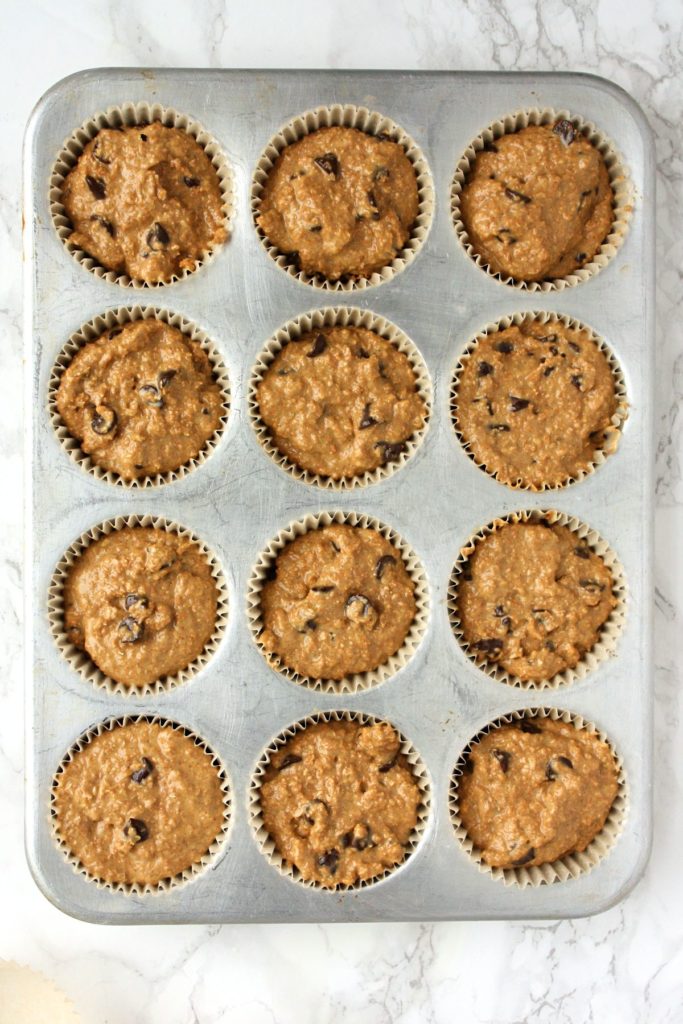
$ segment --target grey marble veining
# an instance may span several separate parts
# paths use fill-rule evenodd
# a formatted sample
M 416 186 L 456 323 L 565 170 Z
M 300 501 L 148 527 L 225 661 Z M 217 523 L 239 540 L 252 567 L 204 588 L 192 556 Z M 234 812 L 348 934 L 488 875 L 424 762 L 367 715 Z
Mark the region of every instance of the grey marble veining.
M 683 731 L 680 708 L 683 502 L 683 359 L 679 324 L 683 308 L 683 146 L 683 10 L 678 0 L 632 4 L 610 0 L 541 3 L 434 0 L 327 0 L 264 0 L 258 5 L 210 0 L 190 5 L 176 0 L 72 0 L 66 5 L 44 0 L 5 0 L 0 9 L 3 42 L 0 170 L 0 448 L 3 461 L 0 618 L 4 670 L 0 678 L 0 819 L 4 826 L 0 844 L 1 956 L 28 962 L 52 976 L 73 997 L 85 1021 L 112 1024 L 270 1024 L 318 1024 L 347 1020 L 368 1024 L 445 1024 L 458 1018 L 476 1024 L 520 1024 L 527 1021 L 678 1024 L 683 1018 L 683 900 L 680 883 L 680 852 L 683 841 Z M 652 859 L 643 881 L 622 905 L 595 919 L 551 924 L 500 924 L 100 929 L 68 919 L 45 902 L 28 875 L 22 848 L 21 519 L 21 377 L 20 148 L 24 122 L 41 92 L 59 78 L 84 66 L 122 65 L 476 68 L 586 70 L 610 78 L 631 92 L 647 114 L 656 136 L 658 234 L 657 355 L 656 740 L 655 837 Z

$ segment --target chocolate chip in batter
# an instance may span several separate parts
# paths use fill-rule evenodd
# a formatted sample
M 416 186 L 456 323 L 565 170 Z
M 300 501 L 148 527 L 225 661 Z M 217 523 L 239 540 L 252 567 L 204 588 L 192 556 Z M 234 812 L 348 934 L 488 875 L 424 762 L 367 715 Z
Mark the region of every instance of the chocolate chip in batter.
M 535 849 L 531 847 L 524 856 L 518 859 L 511 862 L 513 866 L 522 866 L 527 863 L 534 859 L 536 855 Z
M 138 393 L 148 407 L 155 408 L 162 408 L 164 403 L 158 387 L 150 383 L 139 386 Z
M 554 781 L 557 777 L 557 771 L 554 762 L 558 762 L 568 768 L 573 770 L 573 763 L 567 756 L 560 755 L 548 761 L 545 771 L 545 776 L 548 781 Z
M 575 255 L 575 259 L 578 264 L 582 263 L 586 260 L 587 256 L 588 255 L 584 252 L 580 252 Z
M 104 405 L 97 405 L 91 420 L 91 425 L 92 429 L 97 435 L 104 436 L 110 433 L 116 428 L 117 418 L 115 411 Z
M 346 617 L 353 622 L 358 623 L 364 623 L 371 619 L 374 608 L 372 604 L 368 598 L 361 594 L 351 594 L 347 599 L 345 609 Z
M 115 237 L 116 233 L 114 225 L 107 219 L 101 215 L 93 214 L 90 218 L 91 221 L 98 222 L 111 237 Z
M 194 188 L 199 186 L 200 181 L 197 177 L 184 176 L 183 180 L 185 184 L 188 188 Z
M 133 845 L 145 841 L 149 836 L 148 829 L 144 821 L 130 817 L 124 826 L 123 831 L 125 837 L 131 841 Z
M 129 593 L 125 595 L 124 602 L 124 607 L 128 609 L 137 604 L 142 608 L 146 608 L 148 606 L 148 602 L 146 596 L 138 593 Z
M 544 369 L 543 373 L 544 377 L 548 377 L 555 371 L 556 367 L 554 366 L 549 366 Z
M 397 757 L 396 756 L 388 762 L 380 766 L 378 770 L 380 774 L 386 774 L 396 765 L 397 761 Z
M 574 547 L 574 554 L 578 557 L 585 560 L 589 560 L 591 555 L 590 549 L 586 545 Z
M 151 775 L 153 768 L 152 762 L 147 758 L 143 756 L 141 759 L 142 767 L 132 773 L 130 777 L 133 782 L 140 784 Z
M 506 187 L 505 192 L 506 197 L 516 202 L 521 202 L 526 205 L 532 203 L 532 198 L 516 190 Z
M 539 734 L 543 731 L 539 726 L 532 721 L 528 719 L 522 719 L 519 724 L 520 731 L 529 734 Z
M 292 753 L 288 753 L 283 759 L 280 763 L 278 770 L 280 772 L 294 764 L 302 762 L 302 758 L 297 755 Z
M 163 247 L 169 243 L 170 239 L 168 232 L 161 223 L 155 222 L 153 226 L 148 232 L 146 238 L 147 243 L 152 251 L 158 251 L 159 247 Z
M 490 659 L 494 659 L 499 656 L 502 650 L 503 641 L 497 638 L 485 638 L 477 641 L 472 645 L 474 647 Z
M 85 178 L 87 185 L 94 197 L 99 200 L 106 198 L 106 188 L 104 180 L 99 177 L 95 177 L 91 175 L 86 175 Z
M 492 365 L 485 361 L 480 361 L 478 365 L 477 372 L 478 377 L 483 377 L 494 373 L 494 369 Z
M 494 346 L 497 351 L 503 354 L 511 354 L 514 350 L 514 345 L 510 342 L 505 341 L 501 341 Z
M 362 416 L 359 425 L 359 429 L 366 429 L 377 424 L 379 421 L 370 415 L 370 403 L 367 403 L 364 408 Z
M 382 453 L 383 465 L 390 461 L 396 461 L 407 449 L 405 442 L 398 442 L 392 443 L 385 441 L 378 441 L 375 446 L 383 449 Z
M 144 623 L 139 621 L 132 616 L 126 616 L 120 622 L 118 627 L 120 634 L 119 638 L 121 643 L 135 643 L 142 639 L 144 631 Z
M 167 387 L 171 380 L 176 376 L 177 372 L 175 369 L 168 369 L 170 370 L 162 371 L 159 375 L 158 381 L 161 388 Z
M 313 163 L 325 173 L 332 176 L 336 179 L 339 177 L 340 167 L 338 159 L 335 154 L 330 152 L 314 159 Z
M 331 592 L 336 589 L 334 585 L 320 585 L 311 587 L 311 591 L 319 593 L 327 593 Z
M 569 146 L 574 140 L 576 134 L 574 126 L 568 119 L 561 119 L 553 126 L 553 132 L 558 135 L 565 146 Z
M 521 411 L 528 407 L 530 401 L 516 396 L 510 395 L 510 406 L 512 412 L 516 412 Z
M 318 857 L 318 865 L 327 869 L 333 875 L 336 873 L 339 862 L 339 852 L 335 849 L 327 851 Z
M 396 564 L 396 558 L 392 555 L 387 554 L 380 557 L 377 562 L 375 568 L 375 575 L 376 579 L 381 580 L 385 570 L 389 565 Z
M 510 754 L 506 751 L 495 748 L 491 752 L 500 765 L 503 773 L 507 773 L 510 761 Z
M 321 333 L 316 336 L 315 341 L 313 346 L 307 354 L 307 358 L 315 358 L 321 355 L 327 348 L 327 341 L 324 335 Z
M 580 391 L 583 389 L 581 387 L 583 380 L 582 376 L 579 374 L 575 374 L 571 376 L 571 384 L 575 387 Z

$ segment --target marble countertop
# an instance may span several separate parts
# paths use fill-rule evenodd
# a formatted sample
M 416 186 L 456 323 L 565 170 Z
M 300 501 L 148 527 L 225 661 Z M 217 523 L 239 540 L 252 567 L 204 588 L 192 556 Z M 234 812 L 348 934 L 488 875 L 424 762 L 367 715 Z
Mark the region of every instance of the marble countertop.
M 69 0 L 3 0 L 0 10 L 3 43 L 0 168 L 0 447 L 5 479 L 0 509 L 0 635 L 5 660 L 0 681 L 0 956 L 39 968 L 67 992 L 87 1024 L 315 1024 L 351 1020 L 356 1024 L 442 1024 L 457 1019 L 474 1024 L 529 1023 L 674 1024 L 683 1020 L 683 890 L 680 884 L 680 851 L 683 846 L 683 728 L 680 703 L 683 600 L 683 355 L 676 323 L 683 310 L 683 8 L 678 0 L 648 0 L 644 3 L 493 0 L 262 0 L 258 7 L 231 0 Z M 654 847 L 644 878 L 621 905 L 593 919 L 551 923 L 459 923 L 384 925 L 103 928 L 71 920 L 52 907 L 34 886 L 23 855 L 23 788 L 21 604 L 21 373 L 20 151 L 24 124 L 37 98 L 56 80 L 80 68 L 104 65 L 255 66 L 365 68 L 580 70 L 604 75 L 628 90 L 643 107 L 655 132 L 657 169 L 658 351 L 656 514 L 656 771 Z M 0 1024 L 6 1022 L 0 993 Z

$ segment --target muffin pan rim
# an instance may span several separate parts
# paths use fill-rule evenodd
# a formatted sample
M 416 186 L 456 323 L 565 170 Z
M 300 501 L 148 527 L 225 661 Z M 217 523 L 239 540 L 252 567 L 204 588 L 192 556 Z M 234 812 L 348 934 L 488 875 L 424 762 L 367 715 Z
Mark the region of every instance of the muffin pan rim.
M 648 742 L 651 705 L 650 630 L 651 537 L 645 491 L 651 469 L 652 409 L 650 403 L 652 320 L 652 156 L 647 129 L 635 103 L 609 83 L 578 75 L 392 72 L 147 71 L 120 69 L 82 73 L 51 89 L 30 123 L 26 147 L 26 336 L 28 400 L 32 410 L 28 442 L 35 473 L 26 545 L 30 600 L 28 640 L 36 653 L 26 681 L 29 715 L 36 728 L 28 737 L 27 843 L 33 875 L 51 900 L 75 916 L 103 922 L 361 920 L 567 917 L 603 910 L 632 886 L 648 854 L 650 757 Z M 419 853 L 388 883 L 330 897 L 278 878 L 253 842 L 244 806 L 249 773 L 265 738 L 313 709 L 336 709 L 342 696 L 305 691 L 266 669 L 250 638 L 241 603 L 250 567 L 261 548 L 286 523 L 329 506 L 332 495 L 292 480 L 264 458 L 248 422 L 247 383 L 254 356 L 276 327 L 319 300 L 264 257 L 251 223 L 248 177 L 268 136 L 297 111 L 337 100 L 383 111 L 420 143 L 434 179 L 436 203 L 429 234 L 409 270 L 351 300 L 400 326 L 423 355 L 433 383 L 433 411 L 425 441 L 401 470 L 375 486 L 333 495 L 334 507 L 356 509 L 390 524 L 419 553 L 433 594 L 425 638 L 406 668 L 380 687 L 344 696 L 343 704 L 391 721 L 419 750 L 433 781 L 432 818 Z M 556 109 L 574 109 L 613 134 L 632 174 L 636 201 L 625 242 L 611 264 L 589 281 L 553 295 L 554 310 L 577 317 L 607 338 L 624 372 L 632 405 L 618 451 L 590 477 L 552 495 L 553 507 L 583 519 L 617 549 L 628 576 L 631 607 L 615 657 L 569 688 L 537 694 L 503 686 L 476 670 L 454 642 L 444 602 L 448 576 L 460 546 L 482 522 L 539 499 L 486 478 L 461 449 L 451 425 L 448 394 L 455 357 L 482 322 L 527 308 L 536 296 L 500 286 L 473 264 L 456 240 L 447 198 L 454 165 L 470 139 L 503 110 L 528 107 L 530 93 Z M 66 337 L 88 317 L 123 301 L 110 284 L 82 271 L 67 255 L 52 226 L 44 184 L 61 141 L 93 111 L 131 98 L 195 112 L 219 142 L 235 176 L 233 235 L 201 272 L 175 282 L 163 302 L 206 330 L 231 370 L 231 407 L 227 435 L 199 473 L 189 473 L 170 488 L 138 489 L 105 488 L 63 456 L 44 407 L 48 371 Z M 46 779 L 77 732 L 103 716 L 149 709 L 150 701 L 85 688 L 55 653 L 44 613 L 50 573 L 66 544 L 97 519 L 150 511 L 184 524 L 216 551 L 227 578 L 232 606 L 224 641 L 193 684 L 154 698 L 153 709 L 203 735 L 230 771 L 236 801 L 229 848 L 212 869 L 177 891 L 134 899 L 86 885 L 59 861 L 43 818 Z M 448 812 L 448 779 L 459 750 L 475 730 L 467 725 L 543 699 L 596 722 L 623 755 L 630 789 L 630 821 L 611 854 L 586 877 L 522 891 L 478 874 L 460 854 Z M 636 349 L 631 308 L 640 298 Z M 253 110 L 254 94 L 266 99 Z M 239 109 L 253 111 L 247 124 Z

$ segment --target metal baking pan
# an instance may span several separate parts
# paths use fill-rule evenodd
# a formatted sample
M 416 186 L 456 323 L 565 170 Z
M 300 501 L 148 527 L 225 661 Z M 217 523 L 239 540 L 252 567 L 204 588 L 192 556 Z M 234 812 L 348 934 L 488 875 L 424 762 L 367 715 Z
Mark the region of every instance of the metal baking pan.
M 51 902 L 73 916 L 100 923 L 565 918 L 603 911 L 628 893 L 644 869 L 650 845 L 652 762 L 652 628 L 654 209 L 653 143 L 646 120 L 630 97 L 607 81 L 578 74 L 109 69 L 82 72 L 55 85 L 39 103 L 28 126 L 25 147 L 25 329 L 27 376 L 27 536 L 26 692 L 28 713 L 27 850 L 35 880 Z M 232 239 L 206 268 L 173 285 L 141 292 L 99 280 L 74 261 L 58 238 L 50 217 L 47 181 L 64 139 L 94 113 L 128 101 L 158 102 L 194 117 L 219 141 L 236 179 Z M 288 277 L 265 253 L 254 230 L 249 200 L 252 173 L 262 150 L 281 125 L 305 110 L 334 103 L 364 105 L 396 121 L 422 148 L 434 177 L 436 210 L 427 242 L 410 266 L 387 283 L 349 293 L 322 292 Z M 249 423 L 246 399 L 250 371 L 264 343 L 282 323 L 307 310 L 333 305 L 357 306 L 387 317 L 414 341 L 427 363 L 434 386 L 434 406 L 427 438 L 407 465 L 380 484 L 338 494 L 302 484 L 275 466 L 260 447 Z M 432 590 L 428 631 L 416 655 L 397 676 L 366 692 L 339 696 L 306 690 L 269 668 L 251 638 L 244 604 L 248 578 L 259 553 L 287 522 L 324 510 L 351 510 L 375 516 L 395 528 L 421 557 Z M 162 306 L 195 321 L 216 342 L 230 372 L 232 404 L 227 434 L 202 468 L 163 488 L 127 490 L 96 480 L 70 461 L 55 435 L 47 411 L 47 384 L 55 358 L 71 333 L 99 312 L 141 302 Z M 495 119 L 530 106 L 568 110 L 594 123 L 614 141 L 631 175 L 636 200 L 626 241 L 609 265 L 585 284 L 546 294 L 524 292 L 492 280 L 471 261 L 455 237 L 448 196 L 457 161 L 470 141 Z M 233 815 L 228 841 L 212 867 L 191 883 L 162 895 L 132 896 L 100 889 L 75 874 L 51 838 L 49 799 L 53 773 L 66 750 L 85 729 L 106 717 L 153 711 L 185 724 L 205 738 L 226 764 L 232 785 Z M 412 741 L 426 763 L 432 782 L 432 815 L 418 851 L 390 878 L 358 891 L 326 893 L 282 877 L 265 859 L 251 833 L 247 804 L 250 777 L 264 746 L 288 724 L 323 709 L 360 709 L 389 719 Z M 51 574 L 65 549 L 88 527 L 118 514 L 162 514 L 194 531 L 219 555 L 229 584 L 230 612 L 226 636 L 211 662 L 189 684 L 150 699 L 115 697 L 88 684 L 61 658 L 49 629 L 46 607 Z M 615 656 L 569 687 L 527 692 L 496 682 L 472 665 L 453 637 L 446 608 L 448 579 L 461 546 L 475 530 L 498 515 L 525 508 L 554 508 L 576 516 L 601 533 L 621 559 L 629 586 L 626 622 Z M 564 490 L 537 495 L 509 489 L 483 474 L 459 447 L 449 416 L 449 383 L 460 351 L 484 324 L 521 309 L 567 313 L 589 324 L 608 342 L 624 370 L 631 410 L 618 451 L 592 476 Z M 464 745 L 487 722 L 516 708 L 556 706 L 581 715 L 606 732 L 624 761 L 630 801 L 625 827 L 614 849 L 593 871 L 572 881 L 521 889 L 480 873 L 456 841 L 447 803 L 450 775 Z

